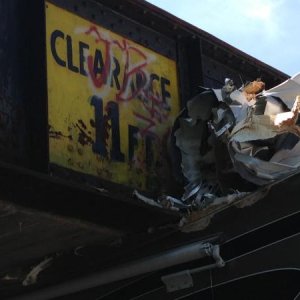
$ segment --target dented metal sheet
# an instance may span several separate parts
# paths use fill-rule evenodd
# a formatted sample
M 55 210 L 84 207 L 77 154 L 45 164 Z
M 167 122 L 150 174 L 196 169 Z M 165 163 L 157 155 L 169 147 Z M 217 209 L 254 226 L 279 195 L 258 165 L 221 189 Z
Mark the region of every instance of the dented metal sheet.
M 167 168 L 164 154 L 166 147 L 166 142 L 175 118 L 179 111 L 179 101 L 176 62 L 117 34 L 58 7 L 50 3 L 46 3 L 46 27 L 49 122 L 49 137 L 50 163 L 113 182 L 145 190 L 159 190 L 163 178 L 158 173 Z
M 178 199 L 169 196 L 170 207 L 163 206 L 159 199 L 155 202 L 152 198 L 151 206 L 158 203 L 163 208 L 176 208 L 183 213 L 183 217 L 178 225 L 183 232 L 202 230 L 208 226 L 213 216 L 228 207 L 234 205 L 240 208 L 252 205 L 265 197 L 272 186 L 300 171 L 300 129 L 299 125 L 300 97 L 296 95 L 297 85 L 294 78 L 268 91 L 264 91 L 265 84 L 259 79 L 237 89 L 231 79 L 225 79 L 225 86 L 221 89 L 204 89 L 187 103 L 186 107 L 178 117 L 174 125 L 171 146 L 179 151 L 179 156 L 173 158 L 174 169 L 177 169 L 178 160 L 184 179 L 183 183 L 185 191 Z
M 223 144 L 224 151 L 228 153 L 229 172 L 235 172 L 243 180 L 259 185 L 264 185 L 282 178 L 298 171 L 300 155 L 298 143 L 300 139 L 298 122 L 300 96 L 295 97 L 297 90 L 296 76 L 277 87 L 265 92 L 264 83 L 260 80 L 254 81 L 239 89 L 235 88 L 232 80 L 226 79 L 224 87 L 220 90 L 206 90 L 188 102 L 185 115 L 179 117 L 179 126 L 175 131 L 176 145 L 180 150 L 182 158 L 182 170 L 187 182 L 185 188 L 189 190 L 191 186 L 199 186 L 198 190 L 193 189 L 193 193 L 189 192 L 189 197 L 181 197 L 184 202 L 193 196 L 196 204 L 202 206 L 199 202 L 211 202 L 210 198 L 224 197 L 228 192 L 222 188 L 222 177 L 218 171 L 218 156 L 223 156 L 224 152 L 219 154 L 215 151 L 219 144 Z M 202 167 L 200 164 L 190 163 L 192 160 L 202 162 Z M 210 187 L 205 190 L 199 188 L 204 185 Z M 206 132 L 196 136 L 194 132 Z M 236 182 L 232 182 L 233 189 Z M 282 99 L 276 96 L 282 95 Z M 204 172 L 208 168 L 210 172 Z
M 283 82 L 283 83 L 268 90 L 263 92 L 264 97 L 265 96 L 275 96 L 280 98 L 285 102 L 288 107 L 288 108 L 292 109 L 296 96 L 300 95 L 300 73 L 298 73 L 293 76 L 287 80 Z

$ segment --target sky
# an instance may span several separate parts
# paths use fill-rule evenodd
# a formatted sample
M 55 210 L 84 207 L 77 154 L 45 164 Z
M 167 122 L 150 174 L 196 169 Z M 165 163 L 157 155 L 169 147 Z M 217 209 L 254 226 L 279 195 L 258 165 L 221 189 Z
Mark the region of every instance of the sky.
M 300 0 L 192 0 L 147 0 L 151 3 L 192 24 L 252 56 L 289 75 L 293 75 L 300 72 Z

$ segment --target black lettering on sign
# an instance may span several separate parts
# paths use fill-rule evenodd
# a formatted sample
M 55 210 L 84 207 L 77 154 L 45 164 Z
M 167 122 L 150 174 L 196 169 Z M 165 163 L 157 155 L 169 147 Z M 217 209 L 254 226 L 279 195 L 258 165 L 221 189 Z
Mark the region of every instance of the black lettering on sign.
M 93 152 L 94 152 L 104 157 L 107 157 L 107 151 L 104 138 L 104 128 L 103 107 L 103 102 L 101 98 L 94 96 L 93 96 L 91 100 L 91 105 L 94 106 L 95 118 L 95 141 L 92 147 Z
M 113 69 L 106 70 L 107 66 L 105 66 L 106 63 L 103 59 L 103 55 L 100 49 L 95 49 L 94 56 L 90 56 L 91 60 L 91 70 L 92 74 L 96 81 L 99 81 L 99 88 L 104 84 L 113 87 L 120 91 L 121 89 L 121 85 L 124 85 L 124 81 L 130 85 L 131 91 L 130 99 L 136 97 L 142 99 L 141 92 L 144 88 L 148 87 L 147 83 L 147 79 L 144 72 L 139 69 L 136 72 L 128 74 L 123 74 L 121 78 L 123 82 L 120 82 L 120 78 L 121 68 L 120 63 L 116 57 L 113 57 L 113 63 L 108 67 Z M 90 45 L 80 41 L 74 45 L 75 43 L 70 35 L 65 35 L 61 30 L 54 30 L 51 35 L 50 40 L 50 46 L 52 55 L 56 63 L 62 67 L 66 67 L 71 71 L 86 76 L 88 75 L 87 65 L 88 65 L 86 54 L 87 56 L 88 54 L 87 50 L 90 50 Z M 170 93 L 167 89 L 167 86 L 170 86 L 170 82 L 167 78 L 161 77 L 153 72 L 150 76 L 150 88 L 153 92 L 153 82 L 156 81 L 160 84 L 162 98 L 163 102 L 167 103 L 167 98 L 171 97 Z M 66 57 L 64 58 L 60 56 L 57 50 L 57 45 L 58 41 L 63 43 L 64 50 L 66 51 Z M 75 60 L 74 52 L 77 51 L 79 59 Z M 107 75 L 111 73 L 111 77 Z M 110 79 L 108 83 L 108 78 Z
M 111 159 L 114 161 L 124 162 L 125 161 L 124 154 L 121 152 L 120 147 L 120 136 L 119 115 L 119 107 L 117 103 L 112 101 L 109 101 L 107 105 L 107 109 L 108 117 L 111 121 L 112 142 L 111 152 Z
M 97 75 L 102 73 L 103 69 L 104 63 L 101 51 L 98 49 L 96 49 L 95 52 L 94 61 L 94 65 L 93 70 L 96 77 Z
M 167 103 L 167 98 L 170 98 L 171 96 L 169 91 L 167 91 L 166 86 L 166 85 L 170 86 L 170 81 L 167 79 L 163 77 L 161 77 L 161 91 L 163 102 Z
M 135 150 L 136 149 L 134 148 L 138 146 L 138 140 L 137 135 L 139 132 L 139 128 L 136 127 L 131 125 L 128 125 L 128 153 L 129 161 L 130 163 L 133 159 Z
M 66 37 L 67 45 L 67 57 L 68 69 L 76 73 L 80 72 L 79 71 L 79 68 L 73 64 L 73 53 L 72 44 L 72 40 L 71 36 L 67 35 Z
M 148 135 L 147 134 L 145 138 L 146 154 L 146 164 L 148 168 L 150 168 L 152 164 L 154 159 L 153 150 L 153 146 L 152 146 L 154 138 L 152 136 Z
M 88 50 L 89 49 L 89 45 L 85 44 L 85 43 L 80 41 L 79 44 L 79 53 L 80 69 L 80 74 L 83 74 L 81 75 L 87 76 L 87 73 L 85 69 L 85 63 L 86 59 L 84 55 L 84 50 Z
M 130 97 L 133 98 L 137 97 L 138 99 L 142 100 L 141 92 L 144 87 L 146 86 L 147 82 L 146 76 L 142 74 L 144 73 L 138 72 L 134 74 L 136 76 L 133 76 L 130 83 L 131 93 Z
M 120 65 L 117 59 L 115 57 L 113 58 L 115 65 L 115 67 L 112 74 L 111 83 L 111 87 L 113 87 L 113 82 L 115 82 L 116 86 L 117 89 L 120 90 L 120 84 L 118 78 L 118 77 L 120 73 Z
M 95 141 L 92 147 L 93 152 L 97 153 L 104 157 L 107 157 L 107 136 L 109 128 L 106 123 L 110 120 L 111 124 L 111 130 L 112 142 L 110 154 L 111 160 L 115 161 L 124 162 L 125 160 L 124 154 L 121 152 L 120 145 L 120 137 L 119 114 L 119 108 L 117 103 L 112 101 L 108 102 L 106 109 L 107 113 L 105 116 L 103 113 L 103 101 L 100 97 L 93 96 L 91 100 L 91 105 L 94 106 L 95 112 Z
M 64 39 L 64 34 L 63 32 L 59 30 L 54 30 L 51 35 L 50 42 L 51 52 L 53 57 L 57 64 L 63 67 L 66 67 L 66 61 L 65 61 L 58 55 L 56 47 L 56 43 L 58 38 L 63 39 Z
M 151 92 L 153 92 L 153 81 L 155 80 L 159 82 L 159 76 L 157 74 L 153 73 L 150 75 L 150 84 Z

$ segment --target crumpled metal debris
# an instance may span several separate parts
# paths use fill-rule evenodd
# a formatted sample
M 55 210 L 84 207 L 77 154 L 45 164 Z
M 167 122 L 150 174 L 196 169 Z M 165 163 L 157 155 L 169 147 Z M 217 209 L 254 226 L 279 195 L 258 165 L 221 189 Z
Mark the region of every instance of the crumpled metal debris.
M 174 132 L 176 142 L 173 146 L 179 148 L 181 155 L 181 166 L 184 177 L 186 179 L 185 192 L 181 199 L 184 203 L 192 203 L 202 208 L 222 197 L 226 196 L 230 197 L 230 183 L 226 186 L 222 184 L 225 176 L 234 174 L 231 184 L 234 190 L 242 188 L 244 192 L 254 191 L 256 186 L 265 185 L 298 171 L 300 166 L 300 129 L 297 123 L 300 106 L 300 86 L 300 74 L 293 77 L 277 87 L 266 91 L 264 82 L 258 79 L 237 90 L 231 79 L 225 79 L 225 86 L 221 89 L 207 89 L 186 103 L 185 114 L 179 115 L 179 125 Z
M 179 199 L 169 196 L 164 196 L 157 200 L 145 201 L 144 196 L 137 194 L 138 198 L 150 204 L 175 210 L 197 210 L 202 209 L 223 203 L 231 203 L 233 199 L 237 199 L 257 190 L 260 186 L 264 186 L 282 179 L 300 170 L 300 128 L 298 124 L 300 105 L 300 73 L 274 88 L 265 91 L 265 83 L 258 79 L 237 89 L 232 79 L 226 78 L 223 88 L 219 89 L 202 88 L 201 92 L 187 102 L 186 106 L 175 121 L 171 138 L 170 151 L 173 164 L 174 170 L 180 170 L 182 176 L 176 175 L 175 177 L 182 181 L 185 191 Z
M 191 205 L 185 203 L 179 199 L 172 197 L 173 196 L 163 195 L 161 196 L 157 199 L 156 200 L 143 195 L 136 190 L 134 190 L 133 194 L 136 198 L 149 205 L 161 208 L 168 209 L 176 211 L 178 211 L 182 209 L 187 210 L 191 208 Z

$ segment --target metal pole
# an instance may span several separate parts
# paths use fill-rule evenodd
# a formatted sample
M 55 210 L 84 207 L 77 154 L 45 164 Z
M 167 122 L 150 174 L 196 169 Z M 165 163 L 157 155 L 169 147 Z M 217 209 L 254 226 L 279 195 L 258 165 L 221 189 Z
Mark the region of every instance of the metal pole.
M 50 299 L 78 292 L 110 283 L 140 275 L 164 269 L 173 266 L 189 262 L 207 256 L 213 256 L 216 250 L 220 246 L 215 246 L 209 243 L 198 242 L 164 252 L 157 255 L 148 257 L 135 261 L 104 271 L 92 274 L 83 278 L 80 278 L 35 292 L 12 299 L 15 300 L 37 300 Z

